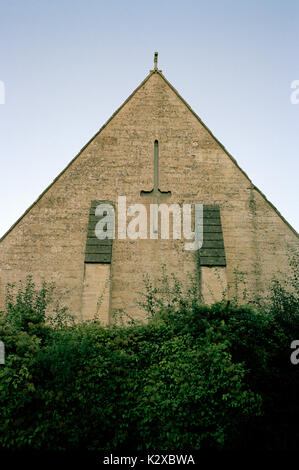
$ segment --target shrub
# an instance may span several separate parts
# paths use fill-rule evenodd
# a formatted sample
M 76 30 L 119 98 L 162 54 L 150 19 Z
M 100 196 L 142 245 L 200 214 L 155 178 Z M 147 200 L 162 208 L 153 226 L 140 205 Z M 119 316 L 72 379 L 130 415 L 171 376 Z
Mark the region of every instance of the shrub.
M 299 434 L 295 425 L 299 417 L 296 393 L 299 382 L 298 370 L 290 362 L 290 342 L 299 337 L 298 293 L 289 293 L 275 282 L 269 303 L 261 309 L 222 302 L 209 307 L 203 305 L 197 285 L 193 283 L 185 293 L 175 278 L 167 279 L 163 273 L 161 289 L 153 288 L 148 280 L 142 304 L 148 315 L 147 324 L 117 322 L 109 327 L 103 327 L 97 320 L 74 324 L 65 310 L 51 303 L 53 286 L 44 285 L 40 291 L 36 289 L 31 279 L 15 293 L 10 293 L 6 311 L 2 313 L 0 324 L 0 337 L 6 345 L 6 364 L 0 368 L 0 447 L 10 449 L 77 450 L 81 449 L 106 450 L 133 448 L 137 450 L 228 449 L 254 448 L 267 449 L 293 448 L 299 439 Z

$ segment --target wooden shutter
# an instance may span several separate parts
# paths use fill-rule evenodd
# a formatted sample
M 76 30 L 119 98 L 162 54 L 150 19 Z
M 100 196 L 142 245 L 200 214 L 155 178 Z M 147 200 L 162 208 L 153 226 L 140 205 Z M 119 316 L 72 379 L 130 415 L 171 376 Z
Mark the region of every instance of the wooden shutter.
M 107 239 L 101 240 L 97 238 L 95 232 L 95 228 L 97 223 L 102 217 L 95 216 L 95 211 L 97 206 L 102 203 L 114 205 L 111 201 L 91 201 L 91 205 L 89 215 L 88 227 L 86 244 L 85 257 L 85 263 L 106 263 L 111 264 L 112 252 L 112 239 Z
M 207 205 L 203 205 L 203 243 L 202 247 L 199 251 L 199 260 L 201 266 L 215 267 L 216 266 L 226 266 L 226 261 L 224 244 L 219 206 Z

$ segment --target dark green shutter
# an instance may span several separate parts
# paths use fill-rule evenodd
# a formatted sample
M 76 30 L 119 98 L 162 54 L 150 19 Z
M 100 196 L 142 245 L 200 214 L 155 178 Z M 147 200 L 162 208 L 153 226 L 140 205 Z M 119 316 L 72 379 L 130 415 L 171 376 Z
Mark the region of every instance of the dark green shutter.
M 207 266 L 211 267 L 216 266 L 226 266 L 226 261 L 220 214 L 220 210 L 219 206 L 203 205 L 203 244 L 199 252 L 199 260 L 201 266 Z
M 97 238 L 95 232 L 95 228 L 97 223 L 102 217 L 95 216 L 95 210 L 98 205 L 104 203 L 113 205 L 112 201 L 91 201 L 91 205 L 89 214 L 89 218 L 87 231 L 87 235 L 85 255 L 85 263 L 106 263 L 110 264 L 112 256 L 112 239 L 107 239 L 101 240 Z

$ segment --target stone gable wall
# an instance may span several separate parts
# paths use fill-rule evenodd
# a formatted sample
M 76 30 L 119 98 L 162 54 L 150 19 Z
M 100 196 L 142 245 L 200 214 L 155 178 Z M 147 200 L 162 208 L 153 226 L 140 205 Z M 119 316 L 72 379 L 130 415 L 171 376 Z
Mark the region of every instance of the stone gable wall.
M 63 301 L 78 318 L 82 318 L 83 285 L 84 281 L 84 258 L 89 209 L 91 200 L 110 200 L 117 204 L 117 196 L 127 196 L 127 205 L 146 202 L 140 195 L 141 190 L 150 191 L 153 187 L 153 152 L 155 139 L 159 140 L 160 172 L 160 190 L 173 192 L 168 203 L 190 203 L 215 204 L 220 206 L 223 233 L 227 263 L 226 274 L 228 283 L 233 285 L 235 269 L 246 273 L 248 294 L 264 291 L 274 274 L 284 276 L 288 271 L 288 254 L 291 249 L 298 249 L 298 237 L 281 218 L 229 157 L 224 150 L 179 98 L 158 73 L 153 73 L 113 118 L 91 142 L 3 240 L 0 244 L 0 287 L 2 304 L 6 282 L 15 282 L 31 273 L 38 284 L 43 279 L 55 282 Z M 113 242 L 111 273 L 112 277 L 110 309 L 125 308 L 129 313 L 139 317 L 143 315 L 136 303 L 138 292 L 144 290 L 142 279 L 147 274 L 154 279 L 161 274 L 161 265 L 165 264 L 168 272 L 174 272 L 180 279 L 185 279 L 187 273 L 197 274 L 196 253 L 184 251 L 184 240 L 117 240 Z

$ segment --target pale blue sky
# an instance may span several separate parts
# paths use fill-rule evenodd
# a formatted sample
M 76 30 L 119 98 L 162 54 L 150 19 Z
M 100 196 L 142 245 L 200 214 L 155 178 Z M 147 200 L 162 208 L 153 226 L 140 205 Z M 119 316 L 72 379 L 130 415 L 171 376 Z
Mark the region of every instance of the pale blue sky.
M 291 224 L 299 232 L 298 194 L 299 152 L 299 105 L 290 104 L 291 82 L 299 78 L 299 0 L 195 0 L 109 0 L 0 0 L 0 79 L 5 85 L 5 104 L 0 104 L 0 237 L 52 181 L 144 78 L 153 66 L 153 52 L 159 50 L 159 66 L 167 78 L 233 156 L 253 181 Z

